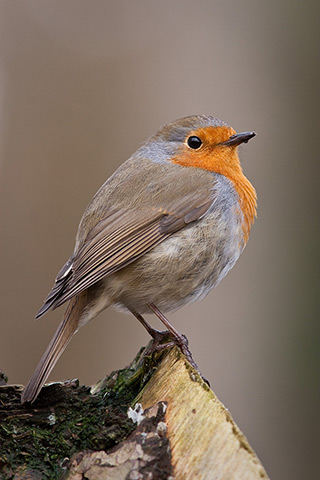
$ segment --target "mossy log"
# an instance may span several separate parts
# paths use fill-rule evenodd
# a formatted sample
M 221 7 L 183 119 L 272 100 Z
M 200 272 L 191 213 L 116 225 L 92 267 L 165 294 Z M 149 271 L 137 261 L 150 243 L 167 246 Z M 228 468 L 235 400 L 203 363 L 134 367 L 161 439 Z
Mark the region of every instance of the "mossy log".
M 200 479 L 238 479 L 259 480 L 268 478 L 262 465 L 228 412 L 196 371 L 177 348 L 173 347 L 151 358 L 143 355 L 143 348 L 128 368 L 114 372 L 91 388 L 79 385 L 77 380 L 45 386 L 33 405 L 20 405 L 21 385 L 0 385 L 0 478 L 17 480 L 48 479 L 64 478 L 68 480 L 98 480 L 173 479 L 177 480 Z

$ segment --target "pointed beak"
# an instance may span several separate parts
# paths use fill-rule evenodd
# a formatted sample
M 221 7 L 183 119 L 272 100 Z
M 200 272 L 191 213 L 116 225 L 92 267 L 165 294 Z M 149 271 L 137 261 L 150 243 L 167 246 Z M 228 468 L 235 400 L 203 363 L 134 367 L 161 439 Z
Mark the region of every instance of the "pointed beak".
M 229 146 L 237 146 L 243 143 L 247 143 L 249 140 L 255 136 L 256 136 L 256 133 L 254 132 L 244 132 L 242 133 L 236 134 L 231 136 L 228 140 L 222 143 L 222 145 Z

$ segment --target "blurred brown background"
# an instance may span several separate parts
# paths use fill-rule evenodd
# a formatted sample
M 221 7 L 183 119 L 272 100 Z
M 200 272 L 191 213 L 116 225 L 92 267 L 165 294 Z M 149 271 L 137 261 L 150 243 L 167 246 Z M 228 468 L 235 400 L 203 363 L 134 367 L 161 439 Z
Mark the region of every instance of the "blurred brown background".
M 55 275 L 72 252 L 76 230 L 84 208 L 100 185 L 145 139 L 162 125 L 181 116 L 199 113 L 212 114 L 230 122 L 237 131 L 255 130 L 259 135 L 242 150 L 244 171 L 257 188 L 259 198 L 258 217 L 247 248 L 233 271 L 203 302 L 183 309 L 170 317 L 176 327 L 188 336 L 195 359 L 220 399 L 224 402 L 258 454 L 272 479 L 316 478 L 319 468 L 318 414 L 319 402 L 319 319 L 318 293 L 319 207 L 319 11 L 318 2 L 244 0 L 216 1 L 156 1 L 56 0 L 4 1 L 0 2 L 0 45 L 1 251 L 1 319 L 0 366 L 9 376 L 11 382 L 26 383 L 63 314 L 61 308 L 35 323 L 32 319 L 52 285 Z M 109 309 L 76 336 L 53 372 L 52 379 L 80 377 L 81 382 L 93 383 L 113 369 L 125 366 L 149 337 L 135 319 Z

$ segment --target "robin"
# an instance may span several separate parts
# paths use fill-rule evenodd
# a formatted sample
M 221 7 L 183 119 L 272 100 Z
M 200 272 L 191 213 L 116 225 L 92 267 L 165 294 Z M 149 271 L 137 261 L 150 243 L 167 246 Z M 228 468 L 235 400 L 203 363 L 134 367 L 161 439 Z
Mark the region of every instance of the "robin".
M 74 252 L 58 274 L 53 287 L 36 317 L 69 302 L 63 319 L 22 395 L 22 402 L 34 402 L 44 383 L 74 334 L 103 310 L 112 305 L 133 314 L 155 339 L 158 333 L 145 321 L 142 315 L 152 312 L 160 318 L 177 344 L 183 347 L 185 340 L 168 321 L 163 312 L 176 310 L 186 304 L 204 298 L 220 281 L 235 264 L 246 244 L 256 213 L 256 191 L 242 171 L 236 147 L 255 136 L 254 132 L 237 133 L 228 124 L 212 116 L 198 115 L 183 118 L 166 125 L 149 139 L 103 184 L 85 210 L 78 229 Z

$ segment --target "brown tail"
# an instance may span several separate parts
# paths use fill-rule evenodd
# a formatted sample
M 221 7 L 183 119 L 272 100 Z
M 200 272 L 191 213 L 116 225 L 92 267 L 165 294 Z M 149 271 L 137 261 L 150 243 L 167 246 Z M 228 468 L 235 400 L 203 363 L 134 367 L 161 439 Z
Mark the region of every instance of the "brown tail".
M 28 402 L 33 403 L 36 399 L 43 385 L 60 357 L 69 343 L 71 339 L 76 332 L 78 327 L 79 319 L 83 310 L 83 301 L 84 293 L 71 300 L 65 313 L 64 318 L 47 348 L 31 378 L 23 391 L 21 399 L 21 403 Z

